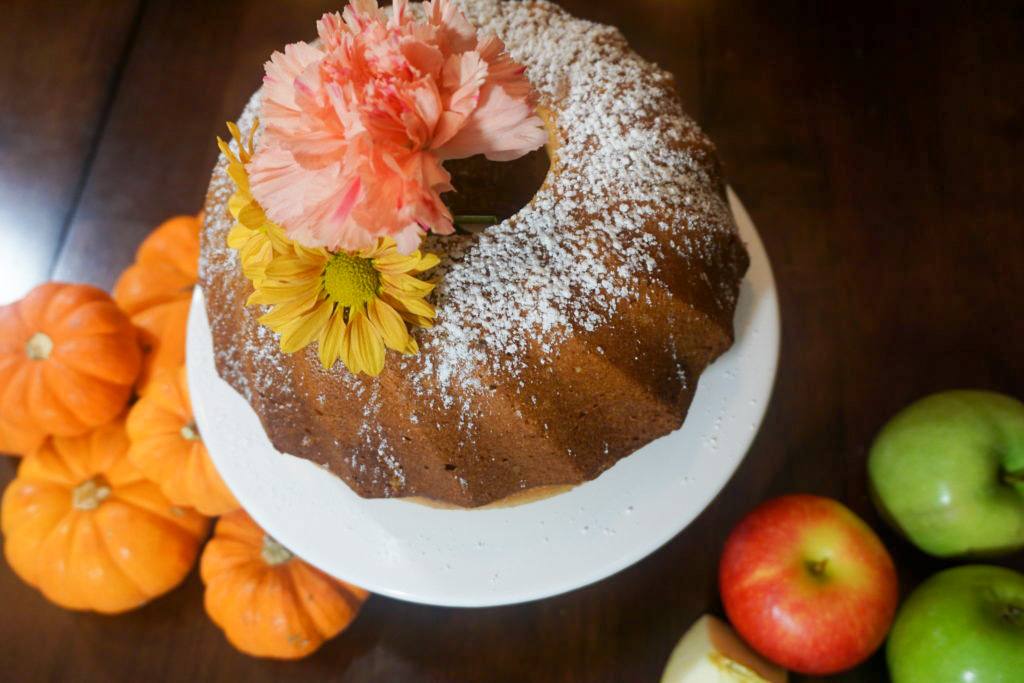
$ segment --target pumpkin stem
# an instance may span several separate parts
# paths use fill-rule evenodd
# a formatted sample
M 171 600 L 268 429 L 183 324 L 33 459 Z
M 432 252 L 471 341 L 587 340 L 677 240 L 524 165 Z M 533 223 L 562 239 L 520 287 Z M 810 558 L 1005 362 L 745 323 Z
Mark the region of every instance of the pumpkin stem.
M 37 332 L 30 337 L 25 345 L 26 352 L 29 358 L 35 360 L 42 360 L 47 359 L 53 350 L 54 344 L 51 338 L 47 335 L 41 332 Z
M 111 488 L 105 478 L 101 475 L 96 475 L 75 487 L 72 491 L 72 503 L 74 508 L 80 510 L 96 510 L 100 505 L 111 493 Z
M 196 424 L 194 420 L 191 420 L 180 429 L 181 436 L 187 440 L 200 440 L 201 438 Z
M 294 556 L 289 550 L 279 543 L 268 534 L 264 534 L 261 555 L 262 558 L 268 565 L 275 566 L 282 564 L 290 560 Z

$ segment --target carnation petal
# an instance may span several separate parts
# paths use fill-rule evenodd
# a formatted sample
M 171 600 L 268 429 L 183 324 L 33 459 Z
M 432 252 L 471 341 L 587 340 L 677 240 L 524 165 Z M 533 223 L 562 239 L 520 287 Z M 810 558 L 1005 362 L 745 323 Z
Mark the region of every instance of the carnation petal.
M 429 0 L 423 3 L 423 8 L 428 22 L 438 28 L 439 38 L 443 47 L 452 52 L 460 52 L 472 49 L 476 42 L 476 30 L 451 0 Z
M 277 107 L 277 116 L 289 117 L 298 114 L 298 109 L 295 102 L 294 82 L 309 65 L 317 62 L 325 56 L 323 51 L 305 42 L 297 42 L 285 46 L 284 52 L 274 52 L 269 61 L 265 63 L 264 99 Z
M 468 52 L 461 55 L 454 55 L 447 60 L 443 74 L 443 82 L 446 90 L 450 92 L 445 109 L 445 113 L 435 131 L 432 146 L 435 149 L 444 145 L 465 125 L 467 119 L 478 104 L 481 88 L 488 76 L 488 65 L 476 52 Z
M 497 36 L 490 35 L 481 37 L 475 50 L 488 65 L 488 82 L 503 88 L 509 96 L 515 98 L 530 99 L 533 95 L 533 88 L 525 76 L 525 67 L 517 63 L 505 51 L 505 45 Z
M 411 36 L 404 36 L 399 44 L 402 53 L 414 69 L 422 76 L 429 76 L 435 79 L 439 80 L 445 61 L 445 56 L 438 47 Z
M 523 100 L 511 98 L 501 87 L 487 85 L 482 89 L 480 105 L 470 116 L 459 132 L 445 145 L 436 151 L 444 158 L 461 158 L 481 154 L 494 161 L 506 161 L 518 158 L 546 143 L 548 136 L 542 120 L 532 112 L 532 108 Z

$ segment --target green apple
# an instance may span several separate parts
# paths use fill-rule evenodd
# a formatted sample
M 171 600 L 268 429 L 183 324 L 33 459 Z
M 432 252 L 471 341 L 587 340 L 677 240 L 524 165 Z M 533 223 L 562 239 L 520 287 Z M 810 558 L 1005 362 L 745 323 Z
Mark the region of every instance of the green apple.
M 941 683 L 947 681 L 974 681 L 978 683 L 1017 683 L 1024 680 L 1024 575 L 1006 568 L 983 565 L 968 565 L 945 570 L 933 576 L 915 590 L 900 608 L 890 633 L 886 651 L 890 675 L 894 683 Z
M 868 467 L 872 493 L 883 515 L 922 550 L 935 556 L 994 555 L 1024 549 L 1024 404 L 1008 396 L 991 392 L 960 390 L 935 394 L 916 401 L 893 417 L 879 433 L 869 453 Z

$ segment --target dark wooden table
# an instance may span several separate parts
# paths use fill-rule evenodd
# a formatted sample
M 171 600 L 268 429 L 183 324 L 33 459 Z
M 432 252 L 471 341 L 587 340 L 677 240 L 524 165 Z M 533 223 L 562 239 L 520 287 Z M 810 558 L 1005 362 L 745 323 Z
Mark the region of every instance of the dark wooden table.
M 265 662 L 236 653 L 203 613 L 201 584 L 194 572 L 181 588 L 135 612 L 113 617 L 67 612 L 48 603 L 0 562 L 0 679 L 12 681 L 211 681 L 330 680 L 361 681 L 656 681 L 674 643 L 697 615 L 722 612 L 715 581 L 717 557 L 728 529 L 758 501 L 786 492 L 813 492 L 841 499 L 878 529 L 897 561 L 905 591 L 947 563 L 927 558 L 884 528 L 868 499 L 864 464 L 870 440 L 887 417 L 915 397 L 944 388 L 980 387 L 1024 396 L 1024 208 L 1021 166 L 1024 125 L 1024 7 L 972 8 L 970 3 L 920 3 L 924 10 L 859 3 L 721 0 L 571 0 L 562 3 L 578 15 L 618 25 L 639 52 L 676 73 L 688 109 L 716 140 L 729 177 L 761 231 L 776 272 L 782 309 L 783 347 L 773 399 L 760 433 L 736 477 L 693 524 L 650 557 L 598 584 L 544 601 L 493 609 L 441 609 L 373 597 L 351 629 L 309 659 L 295 663 Z M 0 17 L 0 239 L 0 304 L 51 278 L 110 286 L 148 230 L 170 215 L 198 210 L 216 153 L 213 139 L 260 83 L 262 62 L 276 47 L 311 35 L 313 20 L 339 3 L 316 0 L 83 0 L 6 0 Z M 884 659 L 880 654 L 835 681 L 884 681 Z M 1 458 L 0 485 L 12 479 L 18 461 Z M 1019 555 L 1002 563 L 1024 570 Z

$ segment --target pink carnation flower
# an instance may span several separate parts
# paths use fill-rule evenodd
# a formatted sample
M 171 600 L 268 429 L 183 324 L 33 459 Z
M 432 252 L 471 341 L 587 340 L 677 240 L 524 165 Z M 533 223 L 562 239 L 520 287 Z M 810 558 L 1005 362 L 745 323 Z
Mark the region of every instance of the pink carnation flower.
M 406 0 L 395 0 L 391 13 L 379 8 L 375 0 L 353 0 L 342 15 L 326 14 L 318 23 L 320 46 L 297 42 L 274 54 L 266 65 L 262 115 L 264 127 L 260 148 L 248 167 L 252 195 L 289 236 L 307 246 L 324 246 L 333 250 L 355 250 L 372 246 L 380 236 L 391 236 L 404 254 L 415 250 L 427 230 L 445 234 L 453 232 L 452 217 L 439 195 L 453 188 L 442 160 L 482 154 L 493 160 L 513 160 L 545 143 L 548 135 L 534 109 L 534 92 L 524 76 L 525 69 L 508 58 L 502 41 L 493 36 L 480 36 L 449 0 L 425 1 L 423 22 L 414 21 Z

